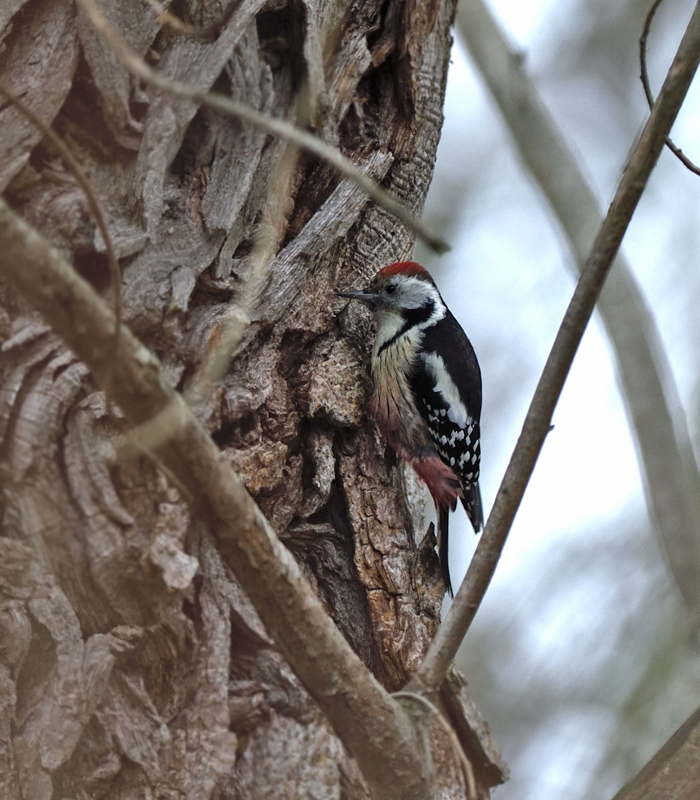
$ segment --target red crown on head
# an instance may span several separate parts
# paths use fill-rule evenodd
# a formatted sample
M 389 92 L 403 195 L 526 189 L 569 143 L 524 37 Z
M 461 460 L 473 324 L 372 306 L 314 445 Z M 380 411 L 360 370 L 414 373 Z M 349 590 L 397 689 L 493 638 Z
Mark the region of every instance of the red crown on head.
M 391 277 L 397 275 L 404 275 L 419 278 L 433 282 L 431 276 L 422 266 L 415 262 L 408 261 L 397 262 L 380 269 L 376 276 L 381 277 Z

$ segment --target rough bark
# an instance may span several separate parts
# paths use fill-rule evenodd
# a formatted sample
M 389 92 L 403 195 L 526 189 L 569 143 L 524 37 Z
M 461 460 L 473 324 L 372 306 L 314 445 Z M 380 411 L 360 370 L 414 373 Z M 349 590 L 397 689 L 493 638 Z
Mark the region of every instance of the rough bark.
M 0 793 L 9 800 L 89 797 L 366 798 L 358 770 L 275 646 L 233 576 L 223 565 L 207 529 L 183 504 L 178 488 L 153 461 L 124 449 L 124 420 L 98 390 L 87 369 L 18 297 L 0 285 L 0 406 L 2 485 L 0 555 Z M 438 624 L 442 591 L 435 556 L 414 528 L 401 473 L 363 414 L 365 382 L 359 379 L 370 337 L 368 318 L 337 301 L 334 290 L 364 281 L 380 265 L 408 256 L 413 242 L 405 229 L 324 164 L 301 155 L 294 167 L 289 198 L 282 197 L 284 228 L 268 282 L 224 379 L 197 402 L 197 414 L 297 560 L 348 641 L 385 687 L 398 690 L 415 670 Z M 70 0 L 13 0 L 0 11 L 0 79 L 63 137 L 88 175 L 106 212 L 122 270 L 125 321 L 158 356 L 176 388 L 188 392 L 203 360 L 246 291 L 263 215 L 289 149 L 264 133 L 135 83 Z M 104 3 L 111 21 L 131 46 L 168 76 L 231 94 L 264 112 L 307 124 L 361 165 L 414 210 L 420 210 L 429 184 L 440 130 L 453 3 L 449 0 L 421 3 L 315 0 L 180 3 L 176 10 L 207 36 L 180 36 L 163 27 L 147 1 Z M 109 275 L 102 243 L 77 182 L 30 123 L 7 102 L 0 107 L 0 186 L 11 205 L 61 251 L 96 289 L 107 292 Z M 477 772 L 481 796 L 502 777 L 502 764 L 473 720 L 474 711 L 458 685 L 450 710 Z M 448 797 L 465 797 L 462 777 L 445 741 L 438 763 Z

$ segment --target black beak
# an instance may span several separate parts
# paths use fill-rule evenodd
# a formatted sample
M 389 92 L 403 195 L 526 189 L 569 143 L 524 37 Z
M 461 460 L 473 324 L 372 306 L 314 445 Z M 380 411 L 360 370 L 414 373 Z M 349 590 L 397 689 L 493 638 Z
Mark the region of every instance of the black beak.
M 363 302 L 372 305 L 376 300 L 378 296 L 371 288 L 364 288 L 363 289 L 342 291 L 337 293 L 338 296 Z

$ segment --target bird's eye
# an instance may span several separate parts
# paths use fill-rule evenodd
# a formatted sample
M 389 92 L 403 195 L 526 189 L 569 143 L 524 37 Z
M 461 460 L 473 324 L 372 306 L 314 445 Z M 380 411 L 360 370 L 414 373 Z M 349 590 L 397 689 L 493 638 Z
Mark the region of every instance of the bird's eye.
M 393 283 L 391 283 L 386 286 L 386 293 L 391 295 L 395 293 L 397 289 L 397 285 Z

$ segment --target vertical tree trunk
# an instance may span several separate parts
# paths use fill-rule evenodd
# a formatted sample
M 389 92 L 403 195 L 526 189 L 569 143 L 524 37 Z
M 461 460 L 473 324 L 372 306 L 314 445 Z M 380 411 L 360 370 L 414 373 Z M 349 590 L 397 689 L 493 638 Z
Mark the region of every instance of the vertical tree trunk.
M 358 285 L 382 265 L 410 255 L 411 233 L 325 164 L 295 151 L 261 131 L 142 85 L 133 79 L 70 0 L 7 0 L 0 10 L 0 79 L 58 133 L 82 165 L 105 209 L 123 273 L 124 320 L 160 358 L 177 388 L 191 396 L 200 417 L 305 572 L 348 641 L 387 689 L 399 689 L 415 669 L 438 625 L 442 588 L 434 554 L 413 525 L 403 478 L 363 413 L 369 320 L 335 298 L 336 288 Z M 2 534 L 0 538 L 0 796 L 9 800 L 63 798 L 366 798 L 358 770 L 273 644 L 244 594 L 220 560 L 205 527 L 190 514 L 172 480 L 154 462 L 125 444 L 123 419 L 98 390 L 85 367 L 16 296 L 0 285 L 2 473 Z M 166 76 L 230 95 L 268 114 L 312 127 L 416 211 L 420 212 L 430 180 L 439 136 L 454 3 L 450 0 L 415 2 L 364 0 L 249 0 L 172 4 L 195 32 L 183 34 L 163 25 L 147 0 L 110 0 L 103 9 L 129 45 Z M 102 292 L 110 285 L 104 245 L 75 178 L 33 125 L 9 102 L 0 107 L 0 186 L 9 202 L 72 260 L 77 270 Z M 252 315 L 223 380 L 198 393 L 200 367 L 235 315 Z M 275 253 L 267 274 L 259 270 L 261 240 L 267 233 Z M 453 765 L 444 782 L 462 797 L 461 778 Z

